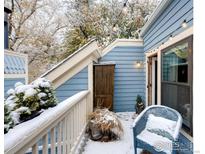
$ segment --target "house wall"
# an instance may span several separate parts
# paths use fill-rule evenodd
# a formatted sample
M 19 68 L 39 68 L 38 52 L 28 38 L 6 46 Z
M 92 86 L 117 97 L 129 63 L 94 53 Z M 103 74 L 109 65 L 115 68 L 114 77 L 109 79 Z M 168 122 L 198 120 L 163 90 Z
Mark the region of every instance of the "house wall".
M 144 43 L 144 51 L 148 51 L 157 47 L 163 43 L 161 42 L 165 42 L 169 39 L 170 35 L 173 35 L 174 36 L 180 33 L 185 30 L 183 29 L 181 25 L 184 20 L 186 20 L 189 27 L 193 25 L 193 0 L 173 0 L 170 5 L 166 8 L 155 22 L 149 29 L 143 37 Z
M 88 67 L 85 67 L 85 68 L 75 75 L 70 79 L 66 81 L 57 88 L 55 89 L 56 95 L 58 99 L 59 103 L 60 102 L 83 90 L 87 90 L 88 88 Z
M 4 49 L 8 49 L 9 45 L 8 44 L 8 25 L 7 21 L 4 21 Z
M 18 53 L 11 51 L 5 50 L 4 53 L 4 96 L 7 97 L 6 91 L 7 92 L 9 88 L 14 88 L 15 83 L 17 82 L 21 82 L 25 84 L 29 83 L 28 82 L 28 69 L 27 62 L 28 58 L 27 55 Z
M 26 82 L 25 78 L 4 78 L 4 95 L 5 99 L 8 95 L 7 96 L 7 92 L 10 88 L 14 88 L 14 86 L 16 82 L 20 82 L 24 84 L 25 84 L 25 80 Z
M 9 27 L 8 22 L 8 13 L 4 11 L 4 49 L 8 49 L 9 48 L 8 37 L 8 25 Z
M 113 107 L 114 111 L 118 112 L 121 111 L 135 111 L 136 97 L 139 93 L 144 99 L 145 97 L 145 69 L 143 68 L 136 68 L 136 61 L 139 60 L 144 61 L 144 57 L 143 48 L 142 46 L 117 46 L 114 48 L 99 60 L 99 62 L 108 62 L 112 61 L 116 64 L 115 68 L 114 81 L 114 102 Z

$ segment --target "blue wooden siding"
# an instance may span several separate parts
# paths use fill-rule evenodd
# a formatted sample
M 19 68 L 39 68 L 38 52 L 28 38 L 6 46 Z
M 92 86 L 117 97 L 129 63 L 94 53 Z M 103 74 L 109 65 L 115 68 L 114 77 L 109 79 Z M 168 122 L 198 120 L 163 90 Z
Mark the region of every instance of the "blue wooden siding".
M 4 49 L 8 49 L 9 48 L 8 39 L 8 25 L 7 21 L 4 21 Z
M 181 27 L 182 22 L 185 20 L 187 21 L 189 27 L 193 25 L 193 0 L 173 0 L 171 3 L 163 12 L 155 22 L 149 29 L 143 37 L 144 41 L 144 51 L 148 51 L 152 49 L 157 47 L 163 43 L 161 42 L 165 42 L 169 39 L 170 35 L 173 35 L 174 36 L 178 34 L 183 31 L 184 31 L 184 28 Z
M 56 91 L 56 95 L 58 99 L 60 102 L 83 90 L 87 90 L 88 88 L 88 69 L 87 67 L 85 68 L 75 75 L 70 79 L 68 80 L 57 88 L 55 91 Z
M 123 111 L 134 111 L 136 97 L 139 94 L 143 96 L 144 99 L 145 97 L 145 69 L 143 68 L 136 68 L 136 61 L 139 60 L 144 61 L 144 58 L 143 47 L 127 46 L 129 47 L 121 46 L 117 46 L 103 57 L 100 60 L 100 62 L 108 62 L 110 61 L 115 63 L 116 64 L 115 68 L 114 83 L 114 103 L 113 105 L 114 111 L 118 112 Z
M 25 58 L 17 56 L 4 54 L 4 74 L 25 74 L 26 70 Z
M 4 78 L 4 95 L 5 99 L 7 96 L 7 92 L 10 88 L 14 88 L 14 86 L 16 82 L 20 82 L 24 84 L 25 84 L 25 78 Z

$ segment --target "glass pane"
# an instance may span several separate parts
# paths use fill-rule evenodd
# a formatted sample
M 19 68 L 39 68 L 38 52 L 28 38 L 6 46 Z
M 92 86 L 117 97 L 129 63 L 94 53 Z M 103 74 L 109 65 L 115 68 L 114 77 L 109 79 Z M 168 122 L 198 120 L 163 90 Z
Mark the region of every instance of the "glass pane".
M 184 43 L 184 44 L 179 45 L 170 49 L 163 53 L 162 70 L 163 68 L 163 81 L 179 82 L 186 83 L 188 82 L 188 43 Z
M 190 86 L 184 85 L 180 85 L 168 83 L 163 83 L 162 81 L 162 105 L 168 106 L 172 108 L 177 110 L 181 115 L 183 119 L 183 124 L 187 126 L 189 129 L 191 126 L 192 112 L 190 98 Z

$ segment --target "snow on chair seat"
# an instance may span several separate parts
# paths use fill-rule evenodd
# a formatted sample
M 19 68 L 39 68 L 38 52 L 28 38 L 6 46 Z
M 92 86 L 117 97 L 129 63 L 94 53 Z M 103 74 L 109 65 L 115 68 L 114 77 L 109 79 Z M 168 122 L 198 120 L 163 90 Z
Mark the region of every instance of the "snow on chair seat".
M 166 153 L 171 153 L 172 149 L 172 141 L 165 137 L 158 135 L 147 130 L 143 130 L 137 137 L 137 139 L 141 141 L 150 145 L 156 149 L 156 151 L 162 151 Z
M 137 153 L 137 148 L 139 148 L 150 151 L 151 152 L 157 154 L 165 154 L 176 153 L 176 148 L 174 148 L 173 144 L 177 143 L 178 138 L 180 129 L 182 124 L 182 118 L 180 114 L 175 110 L 165 106 L 157 105 L 152 105 L 154 106 L 147 107 L 135 120 L 133 124 L 134 145 L 135 149 L 135 154 Z

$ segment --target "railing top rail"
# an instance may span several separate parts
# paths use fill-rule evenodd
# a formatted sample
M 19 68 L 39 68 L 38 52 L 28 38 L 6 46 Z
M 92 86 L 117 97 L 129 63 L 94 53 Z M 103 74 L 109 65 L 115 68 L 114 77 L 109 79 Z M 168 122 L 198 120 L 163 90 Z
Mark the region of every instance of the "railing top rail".
M 46 130 L 50 129 L 50 127 L 54 122 L 58 121 L 58 119 L 68 112 L 73 106 L 79 102 L 89 94 L 89 90 L 85 90 L 78 93 L 70 97 L 64 101 L 60 103 L 55 107 L 49 109 L 45 111 L 40 115 L 37 117 L 33 119 L 23 123 L 16 126 L 15 129 L 10 130 L 7 134 L 4 135 L 4 152 L 9 154 L 10 153 L 15 153 L 26 145 L 39 135 Z

